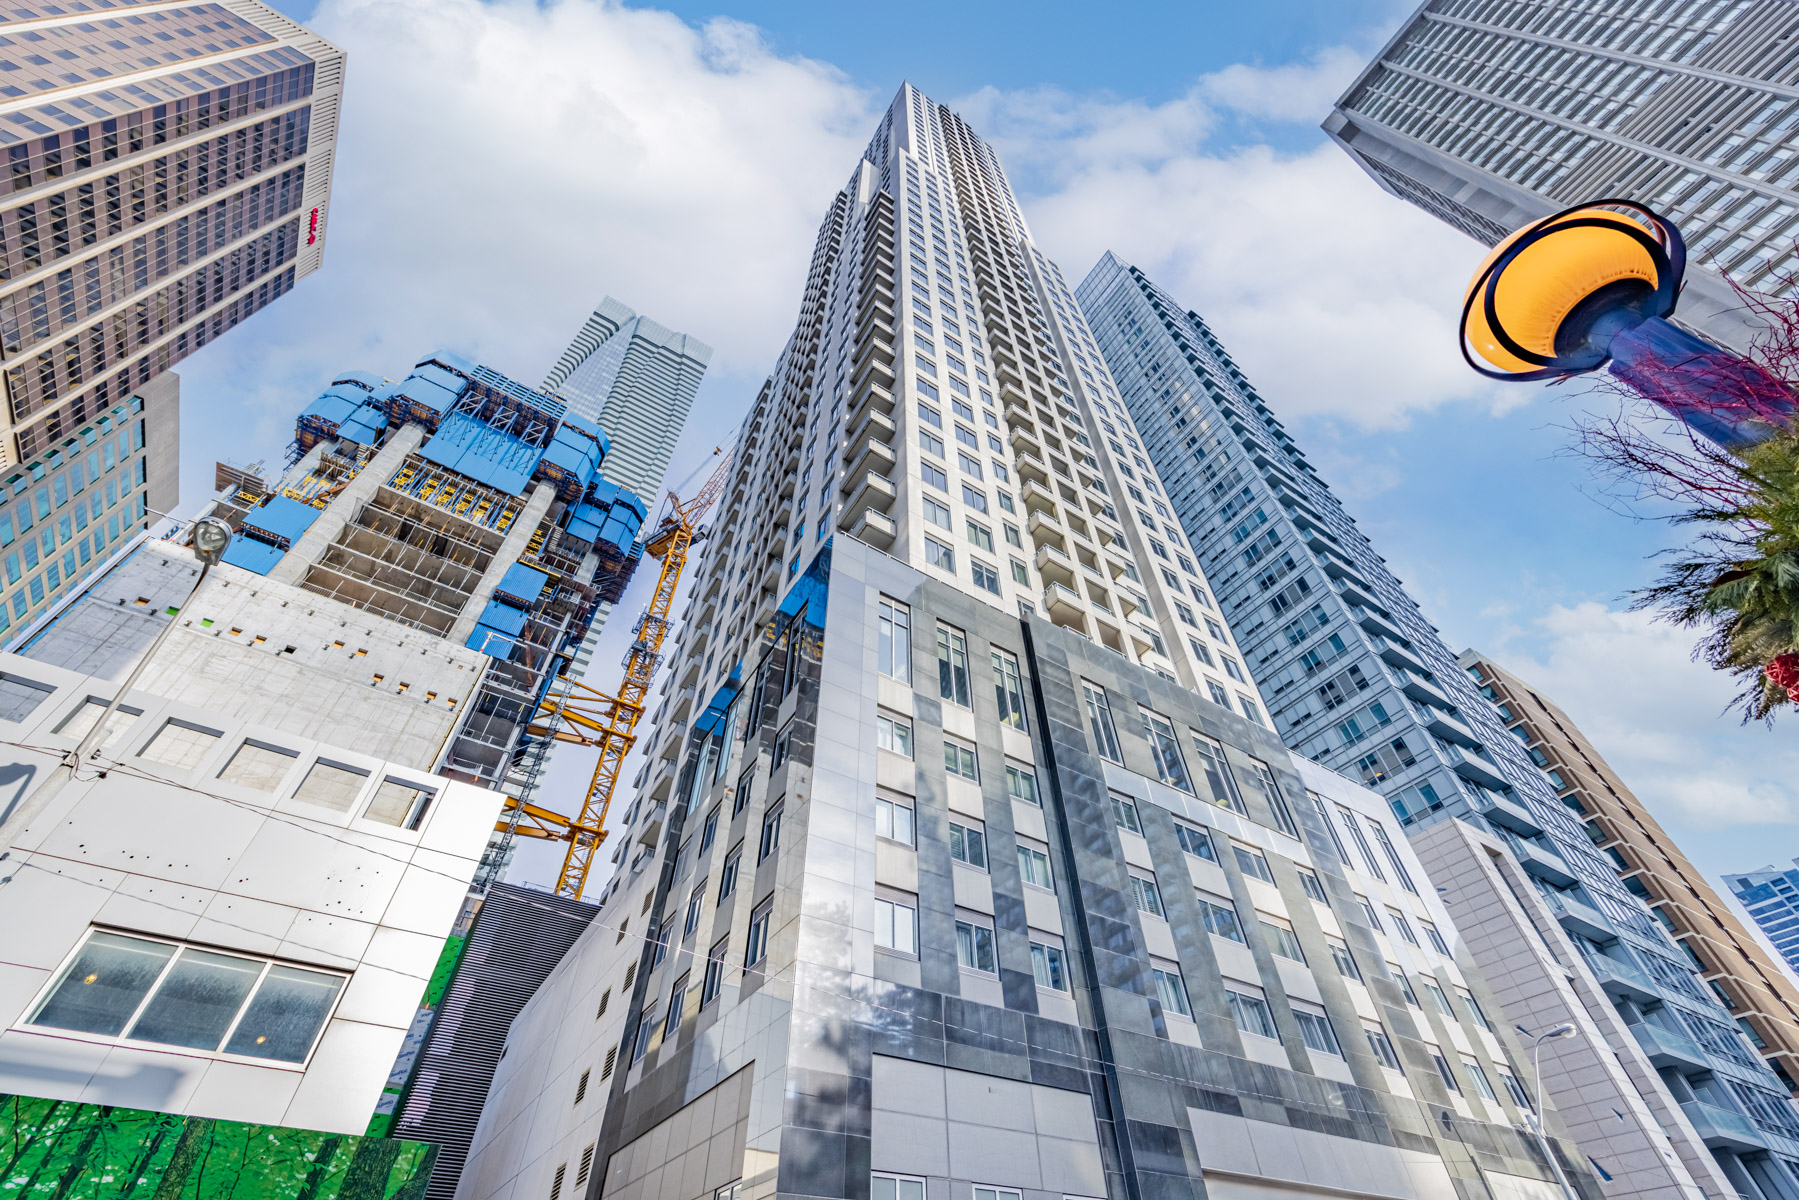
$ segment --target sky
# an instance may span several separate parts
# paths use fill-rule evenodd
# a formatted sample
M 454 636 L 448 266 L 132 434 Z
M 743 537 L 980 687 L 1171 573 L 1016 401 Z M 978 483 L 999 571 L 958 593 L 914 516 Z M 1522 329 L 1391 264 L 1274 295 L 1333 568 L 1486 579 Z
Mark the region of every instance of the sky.
M 183 363 L 183 497 L 190 509 L 209 494 L 214 459 L 279 463 L 296 412 L 345 368 L 400 377 L 426 353 L 449 348 L 534 385 L 605 293 L 717 348 L 669 478 L 684 479 L 741 418 L 792 327 L 817 226 L 903 79 L 962 113 L 1000 151 L 1037 242 L 1075 280 L 1111 248 L 1203 316 L 1451 644 L 1479 647 L 1558 700 L 1709 876 L 1799 854 L 1799 808 L 1785 782 L 1799 775 L 1794 739 L 1723 712 L 1734 687 L 1690 660 L 1691 635 L 1628 610 L 1627 593 L 1652 579 L 1671 530 L 1612 510 L 1595 499 L 1586 466 L 1566 454 L 1568 422 L 1592 402 L 1577 388 L 1485 382 L 1461 363 L 1453 336 L 1462 290 L 1484 250 L 1374 185 L 1318 129 L 1332 102 L 1412 7 L 1392 0 L 1267 0 L 1246 4 L 913 3 L 900 10 L 775 0 L 674 0 L 665 7 L 570 0 L 276 0 L 277 6 L 349 50 L 349 65 L 323 269 L 277 303 Z M 654 577 L 643 570 L 595 661 L 616 662 Z M 553 767 L 545 802 L 572 807 L 589 768 L 574 751 Z M 553 882 L 558 859 L 538 846 L 521 855 L 518 879 Z

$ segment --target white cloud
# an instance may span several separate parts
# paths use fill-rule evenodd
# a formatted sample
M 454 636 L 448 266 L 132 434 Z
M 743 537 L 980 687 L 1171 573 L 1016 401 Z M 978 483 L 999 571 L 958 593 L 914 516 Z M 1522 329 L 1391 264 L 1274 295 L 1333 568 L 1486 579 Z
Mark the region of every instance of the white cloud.
M 1322 50 L 1307 62 L 1269 67 L 1235 64 L 1201 78 L 1200 93 L 1218 105 L 1248 116 L 1280 121 L 1314 123 L 1332 106 L 1369 59 L 1368 53 L 1345 46 L 1335 46 Z
M 1497 660 L 1562 708 L 1651 811 L 1672 826 L 1685 824 L 1706 832 L 1729 826 L 1799 826 L 1799 809 L 1788 783 L 1799 770 L 1799 749 L 1785 727 L 1742 726 L 1737 715 L 1723 711 L 1736 690 L 1732 680 L 1690 659 L 1693 633 L 1653 621 L 1648 615 L 1592 603 L 1555 607 L 1490 650 Z M 1757 864 L 1737 863 L 1736 870 Z

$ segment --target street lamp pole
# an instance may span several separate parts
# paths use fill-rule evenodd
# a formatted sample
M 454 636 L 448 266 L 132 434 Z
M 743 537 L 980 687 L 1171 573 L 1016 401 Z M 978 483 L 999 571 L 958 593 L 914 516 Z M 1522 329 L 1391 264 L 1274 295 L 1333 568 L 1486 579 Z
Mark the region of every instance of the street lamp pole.
M 1579 1200 L 1546 1136 L 1540 1112 L 1544 1090 L 1541 1083 L 1540 1058 L 1543 1045 L 1548 1041 L 1578 1036 L 1578 1028 L 1571 1022 L 1564 1022 L 1534 1036 L 1533 1053 L 1533 1077 L 1537 1082 L 1536 1105 L 1525 1113 L 1526 1122 L 1551 1168 L 1566 1200 Z M 1521 1026 L 1515 1027 L 1527 1036 L 1533 1036 Z

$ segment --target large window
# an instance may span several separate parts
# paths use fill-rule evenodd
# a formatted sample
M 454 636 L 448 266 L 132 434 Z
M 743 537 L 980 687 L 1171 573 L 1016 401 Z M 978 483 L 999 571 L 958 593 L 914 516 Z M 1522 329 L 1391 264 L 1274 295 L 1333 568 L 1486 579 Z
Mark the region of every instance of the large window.
M 1211 835 L 1204 829 L 1178 820 L 1174 822 L 1178 842 L 1185 853 L 1214 863 L 1218 862 L 1216 850 Z
M 772 910 L 772 898 L 765 901 L 753 912 L 750 923 L 746 947 L 745 966 L 752 966 L 763 961 L 767 954 L 769 928 Z
M 1302 963 L 1306 961 L 1300 943 L 1294 930 L 1283 919 L 1263 916 L 1259 920 L 1265 940 L 1272 954 Z
M 1233 903 L 1222 897 L 1212 897 L 1202 893 L 1197 897 L 1206 926 L 1211 934 L 1242 944 L 1245 940 Z
M 1033 972 L 1037 986 L 1061 992 L 1069 991 L 1063 948 L 1059 945 L 1032 940 L 1031 947 Z
M 1227 988 L 1226 995 L 1234 1023 L 1244 1032 L 1276 1040 L 1280 1037 L 1268 1005 L 1262 996 Z
M 1268 863 L 1260 851 L 1242 844 L 1233 842 L 1232 847 L 1237 863 L 1244 873 L 1265 883 L 1274 884 L 1274 878 Z
M 1270 807 L 1276 828 L 1291 837 L 1298 838 L 1299 832 L 1287 802 L 1269 767 L 1260 761 L 1252 761 L 1252 779 L 1263 793 Z
M 950 775 L 959 776 L 977 783 L 979 778 L 976 752 L 972 747 L 945 739 L 944 745 L 944 758 L 946 772 Z
M 1157 997 L 1166 1013 L 1173 1013 L 1191 1020 L 1192 1012 L 1188 994 L 1178 967 L 1172 964 L 1164 966 L 1152 966 L 1152 975 Z
M 1300 1031 L 1303 1042 L 1310 1050 L 1335 1057 L 1343 1057 L 1343 1053 L 1327 1015 L 1295 1007 L 1293 1014 Z
M 1020 876 L 1025 883 L 1052 890 L 1054 885 L 1047 854 L 1042 850 L 1029 845 L 1019 844 L 1017 848 Z
M 876 920 L 875 939 L 876 945 L 908 954 L 917 954 L 917 901 L 915 897 L 894 893 L 885 893 L 876 896 Z
M 925 1200 L 925 1180 L 882 1173 L 872 1175 L 871 1200 Z
M 25 1024 L 33 1026 L 286 1063 L 305 1063 L 347 979 L 343 976 L 245 956 L 100 930 L 92 930 Z
M 1123 763 L 1121 751 L 1107 697 L 1104 689 L 1083 681 L 1082 685 L 1091 732 L 1097 752 L 1103 757 L 1117 763 Z
M 910 683 L 911 635 L 907 607 L 883 597 L 879 602 L 877 666 L 880 672 L 903 683 Z
M 1192 742 L 1199 761 L 1201 776 L 1205 784 L 1204 795 L 1217 805 L 1245 815 L 1247 811 L 1225 757 L 1221 744 L 1194 732 Z
M 913 756 L 912 743 L 912 727 L 902 718 L 877 713 L 876 721 L 877 747 L 909 758 Z
M 966 639 L 962 631 L 940 624 L 937 629 L 937 643 L 940 691 L 941 698 L 962 707 L 971 707 L 970 673 Z
M 1017 658 L 1007 651 L 993 649 L 991 656 L 1000 723 L 1022 730 L 1026 728 L 1026 721 L 1020 671 Z
M 948 825 L 951 859 L 985 871 L 988 865 L 984 829 L 976 825 L 953 821 Z
M 1144 732 L 1149 742 L 1156 761 L 1161 782 L 1189 793 L 1193 790 L 1174 727 L 1167 718 L 1151 710 L 1139 708 Z
M 989 974 L 998 972 L 994 947 L 994 931 L 991 925 L 968 919 L 958 919 L 956 923 L 956 939 L 958 963 L 961 967 Z
M 900 842 L 909 846 L 915 844 L 914 811 L 911 807 L 880 796 L 876 801 L 876 832 L 878 837 Z
M 1007 794 L 1013 799 L 1036 805 L 1040 805 L 1034 774 L 1028 770 L 1008 763 L 1006 767 Z

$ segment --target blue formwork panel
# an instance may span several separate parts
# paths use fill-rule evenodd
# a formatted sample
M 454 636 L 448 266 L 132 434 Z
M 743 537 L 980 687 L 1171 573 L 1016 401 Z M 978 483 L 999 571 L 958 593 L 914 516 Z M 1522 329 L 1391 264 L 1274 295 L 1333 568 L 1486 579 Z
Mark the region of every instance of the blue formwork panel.
M 360 445 L 371 446 L 376 445 L 389 423 L 388 413 L 380 403 L 371 400 L 362 404 L 340 428 L 338 437 Z
M 493 593 L 493 599 L 520 608 L 528 609 L 541 597 L 549 578 L 547 572 L 519 563 L 513 563 L 507 570 Z
M 610 440 L 598 423 L 572 413 L 565 413 L 561 419 L 561 424 L 587 436 L 598 444 L 602 460 L 610 451 Z
M 485 608 L 477 625 L 464 644 L 468 647 L 497 658 L 506 658 L 511 655 L 518 636 L 523 630 L 528 616 L 524 611 L 491 599 Z
M 415 363 L 415 369 L 424 367 L 430 364 L 436 364 L 455 373 L 472 379 L 477 369 L 475 364 L 461 356 L 445 350 L 438 350 Z
M 434 379 L 415 372 L 393 390 L 388 402 L 390 415 L 396 422 L 418 421 L 434 429 L 454 404 L 463 389 L 450 387 Z M 429 367 L 438 375 L 455 380 L 454 376 L 438 367 Z
M 230 541 L 222 557 L 222 561 L 260 575 L 268 575 L 286 554 L 285 550 L 248 536 L 237 536 Z
M 321 514 L 320 509 L 285 496 L 276 496 L 246 514 L 242 523 L 246 530 L 255 531 L 251 535 L 261 534 L 264 540 L 283 548 L 291 546 Z
M 543 450 L 494 427 L 469 414 L 453 412 L 419 451 L 422 457 L 509 495 L 524 495 Z
M 556 486 L 559 497 L 566 501 L 573 501 L 579 498 L 598 474 L 604 451 L 596 426 L 586 423 L 593 432 L 583 430 L 566 417 L 558 426 L 538 466 L 538 473 Z

